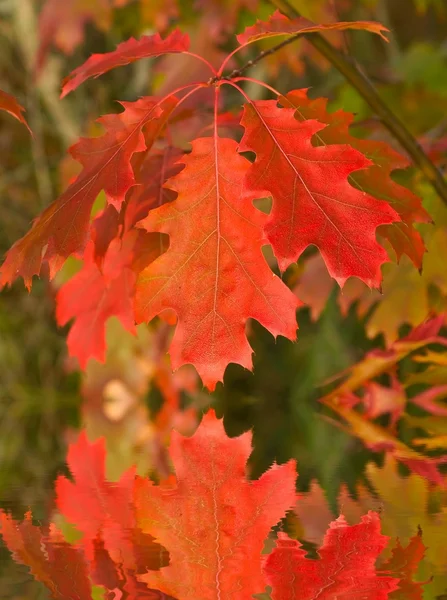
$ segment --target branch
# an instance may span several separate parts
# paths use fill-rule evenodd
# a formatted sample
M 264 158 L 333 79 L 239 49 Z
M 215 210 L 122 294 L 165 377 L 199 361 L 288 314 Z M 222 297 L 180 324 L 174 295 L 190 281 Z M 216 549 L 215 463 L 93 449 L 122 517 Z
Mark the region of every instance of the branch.
M 380 118 L 385 126 L 400 144 L 429 181 L 443 202 L 447 206 L 447 183 L 441 173 L 424 151 L 418 142 L 404 124 L 393 112 L 382 99 L 376 89 L 365 75 L 339 51 L 319 33 L 304 34 L 308 40 L 347 80 L 357 91 Z M 271 4 L 288 17 L 292 19 L 300 16 L 297 10 L 286 0 L 269 0 Z
M 295 41 L 304 35 L 300 32 L 286 39 L 267 50 L 262 51 L 253 59 L 247 62 L 246 64 L 239 68 L 234 70 L 223 78 L 231 80 L 232 79 L 240 76 L 247 70 L 255 65 L 260 61 L 266 57 L 275 53 L 279 50 Z

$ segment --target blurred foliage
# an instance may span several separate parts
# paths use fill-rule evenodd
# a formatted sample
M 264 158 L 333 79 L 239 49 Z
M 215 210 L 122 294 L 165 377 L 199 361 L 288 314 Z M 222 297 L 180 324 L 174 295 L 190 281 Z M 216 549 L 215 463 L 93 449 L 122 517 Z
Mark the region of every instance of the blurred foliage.
M 165 393 L 164 367 L 150 348 L 167 346 L 165 340 L 154 342 L 150 333 L 127 339 L 119 329 L 111 334 L 116 351 L 103 368 L 94 364 L 84 380 L 66 355 L 65 332 L 56 329 L 53 313 L 54 286 L 39 281 L 29 296 L 20 284 L 0 294 L 0 503 L 20 519 L 29 505 L 38 518 L 43 518 L 49 506 L 48 491 L 57 472 L 63 467 L 66 437 L 83 421 L 97 434 L 106 434 L 112 445 L 123 435 L 128 436 L 119 448 L 123 465 L 135 459 L 135 453 L 151 453 L 151 460 L 139 463 L 149 470 L 163 464 L 162 448 L 165 438 L 161 424 L 153 424 L 162 412 Z M 367 351 L 384 344 L 381 334 L 370 340 L 365 326 L 374 308 L 359 316 L 355 305 L 343 316 L 334 289 L 318 321 L 312 321 L 308 309 L 301 310 L 298 344 L 273 338 L 255 322 L 251 339 L 255 354 L 253 374 L 233 365 L 226 372 L 225 382 L 212 397 L 201 391 L 194 395 L 188 382 L 181 379 L 172 397 L 181 407 L 194 406 L 201 412 L 212 402 L 231 436 L 254 427 L 254 447 L 250 462 L 255 478 L 275 460 L 282 463 L 292 457 L 298 459 L 298 489 L 307 491 L 312 481 L 317 480 L 331 509 L 336 513 L 340 487 L 345 483 L 355 499 L 362 491 L 389 498 L 389 490 L 382 491 L 378 477 L 384 457 L 366 450 L 361 443 L 334 425 L 333 414 L 318 402 L 325 381 L 361 359 Z M 79 136 L 95 131 L 94 118 L 117 110 L 116 99 L 133 100 L 164 82 L 161 71 L 145 60 L 124 69 L 116 69 L 59 102 L 58 93 L 61 79 L 94 52 L 108 52 L 124 39 L 154 31 L 155 23 L 151 2 L 136 0 L 113 10 L 111 27 L 99 29 L 92 23 L 86 24 L 84 41 L 68 56 L 52 46 L 39 79 L 34 77 L 34 62 L 38 45 L 38 13 L 42 3 L 38 0 L 1 0 L 0 5 L 0 88 L 15 95 L 27 110 L 27 117 L 35 136 L 32 141 L 24 127 L 6 115 L 0 115 L 1 180 L 0 185 L 0 250 L 4 253 L 28 228 L 30 222 L 64 187 L 74 172 L 71 162 L 64 159 L 67 147 Z M 379 20 L 392 30 L 391 43 L 387 46 L 359 32 L 336 35 L 331 39 L 365 70 L 391 108 L 403 119 L 411 132 L 430 148 L 446 138 L 447 62 L 447 12 L 445 0 L 295 0 L 291 3 L 305 16 L 316 21 L 367 19 Z M 255 75 L 280 89 L 310 87 L 312 97 L 329 97 L 331 110 L 339 108 L 356 113 L 356 134 L 393 143 L 364 101 L 303 39 L 281 55 L 281 63 L 260 62 Z M 3 549 L 0 558 L 0 598 L 46 598 L 45 593 L 31 583 L 25 585 L 28 575 L 20 566 L 13 572 Z M 180 24 L 195 39 L 204 34 L 199 22 L 214 23 L 212 10 L 195 9 L 190 1 L 180 0 Z M 261 1 L 257 15 L 242 7 L 236 13 L 235 32 L 272 11 L 268 1 Z M 412 171 L 409 176 L 430 211 L 437 203 L 427 185 Z M 106 391 L 118 407 L 124 404 L 122 421 L 104 413 Z M 418 517 L 412 516 L 408 528 L 392 520 L 399 536 L 411 535 Z M 231 35 L 216 36 L 223 50 L 232 49 Z M 394 495 L 405 496 L 400 478 Z M 445 165 L 445 150 L 433 156 Z M 124 387 L 119 388 L 106 385 L 118 379 Z M 287 282 L 295 277 L 293 270 L 284 275 Z M 129 439 L 138 435 L 137 448 Z

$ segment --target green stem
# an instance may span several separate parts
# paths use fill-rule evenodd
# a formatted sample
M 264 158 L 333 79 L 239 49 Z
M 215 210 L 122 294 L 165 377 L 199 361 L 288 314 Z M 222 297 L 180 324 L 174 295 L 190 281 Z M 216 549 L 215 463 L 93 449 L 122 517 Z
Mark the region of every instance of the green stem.
M 441 173 L 424 151 L 418 142 L 411 133 L 381 98 L 378 92 L 366 76 L 345 56 L 339 51 L 319 33 L 305 34 L 309 42 L 339 71 L 364 99 L 375 113 L 379 116 L 385 126 L 400 144 L 429 181 L 443 202 L 447 205 L 447 183 Z M 295 18 L 300 16 L 297 10 L 286 0 L 268 0 L 273 5 L 289 18 Z

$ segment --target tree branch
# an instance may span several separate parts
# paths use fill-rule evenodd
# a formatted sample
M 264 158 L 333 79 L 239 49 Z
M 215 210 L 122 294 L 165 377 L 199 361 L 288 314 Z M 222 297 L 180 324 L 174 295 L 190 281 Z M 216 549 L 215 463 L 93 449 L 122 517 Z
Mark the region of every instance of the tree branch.
M 357 91 L 380 118 L 385 126 L 400 144 L 429 181 L 443 202 L 447 206 L 447 183 L 441 173 L 424 151 L 418 142 L 404 124 L 393 112 L 382 99 L 376 89 L 363 73 L 319 33 L 304 34 L 308 40 L 347 80 Z M 292 19 L 300 16 L 297 10 L 286 0 L 269 0 L 271 4 L 288 17 Z

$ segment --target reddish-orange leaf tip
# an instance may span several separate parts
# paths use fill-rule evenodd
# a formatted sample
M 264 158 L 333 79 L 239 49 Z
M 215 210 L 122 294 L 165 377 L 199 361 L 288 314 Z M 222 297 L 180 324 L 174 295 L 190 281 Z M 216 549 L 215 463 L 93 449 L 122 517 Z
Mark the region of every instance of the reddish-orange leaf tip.
M 29 126 L 22 113 L 26 110 L 19 104 L 15 97 L 1 90 L 0 91 L 0 109 L 8 113 L 26 126 L 32 135 L 32 132 Z

